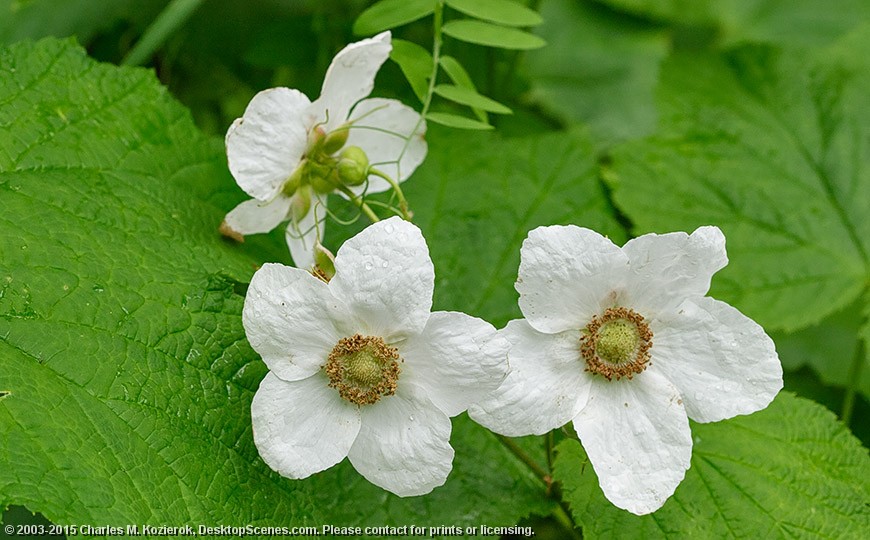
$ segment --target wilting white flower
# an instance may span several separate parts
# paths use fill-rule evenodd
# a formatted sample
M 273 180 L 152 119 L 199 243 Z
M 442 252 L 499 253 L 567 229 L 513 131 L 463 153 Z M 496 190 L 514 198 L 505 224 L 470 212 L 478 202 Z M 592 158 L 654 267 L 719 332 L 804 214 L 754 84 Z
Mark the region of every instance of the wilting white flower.
M 641 515 L 660 508 L 682 480 L 690 464 L 692 442 L 688 419 L 708 423 L 766 408 L 782 387 L 782 369 L 773 343 L 760 326 L 726 303 L 707 297 L 712 275 L 727 264 L 724 236 L 717 227 L 701 227 L 693 233 L 648 234 L 632 240 L 620 248 L 596 232 L 574 226 L 553 226 L 534 229 L 523 244 L 516 288 L 520 295 L 519 306 L 526 319 L 512 321 L 501 332 L 511 343 L 511 372 L 500 388 L 468 411 L 472 418 L 496 432 L 511 436 L 543 433 L 572 421 L 607 498 L 619 507 Z
M 313 246 L 322 237 L 327 195 L 341 186 L 357 194 L 387 191 L 391 186 L 384 179 L 364 173 L 370 164 L 399 183 L 407 178 L 426 156 L 425 123 L 417 112 L 394 99 L 363 99 L 372 91 L 376 74 L 391 52 L 391 33 L 386 32 L 347 46 L 335 56 L 326 74 L 320 97 L 313 102 L 296 89 L 274 88 L 259 92 L 250 102 L 242 118 L 237 119 L 228 130 L 226 140 L 229 168 L 240 187 L 253 198 L 240 204 L 226 216 L 222 232 L 240 240 L 244 235 L 268 232 L 289 219 L 286 237 L 296 267 L 307 269 L 313 265 Z
M 417 227 L 396 217 L 373 224 L 340 247 L 335 260 L 336 274 L 327 284 L 305 270 L 268 263 L 255 273 L 244 304 L 243 321 L 248 340 L 270 369 L 252 401 L 253 437 L 262 458 L 270 467 L 289 478 L 303 478 L 332 466 L 347 456 L 354 467 L 369 481 L 400 496 L 421 495 L 444 483 L 452 466 L 453 450 L 449 443 L 452 417 L 466 410 L 468 406 L 499 386 L 507 372 L 507 342 L 485 321 L 457 312 L 430 312 L 434 285 L 434 270 L 424 238 Z

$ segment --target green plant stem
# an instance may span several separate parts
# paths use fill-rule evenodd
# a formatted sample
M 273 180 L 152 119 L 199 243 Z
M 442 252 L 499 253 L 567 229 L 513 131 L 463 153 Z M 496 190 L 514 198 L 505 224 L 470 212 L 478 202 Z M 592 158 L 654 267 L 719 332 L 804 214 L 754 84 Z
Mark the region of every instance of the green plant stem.
M 368 173 L 381 178 L 385 180 L 389 183 L 396 195 L 399 202 L 399 209 L 403 218 L 407 221 L 411 221 L 411 215 L 410 215 L 407 201 L 398 183 L 388 175 L 379 170 L 370 167 Z
M 853 411 L 857 390 L 864 365 L 866 363 L 865 354 L 865 340 L 859 339 L 852 362 L 849 369 L 848 381 L 849 381 L 843 401 L 840 417 L 844 424 L 849 425 Z
M 435 5 L 433 29 L 433 49 L 432 54 L 433 62 L 432 71 L 429 80 L 429 84 L 426 97 L 421 114 L 421 122 L 428 112 L 434 93 L 440 61 L 440 57 L 443 38 L 442 36 L 443 16 L 443 9 L 444 7 L 443 0 L 438 0 Z
M 576 527 L 566 510 L 564 504 L 560 502 L 560 505 L 556 506 L 552 513 L 553 516 L 556 520 L 569 534 L 574 540 L 581 540 L 582 536 L 577 532 Z
M 546 455 L 548 468 L 551 474 L 553 469 L 554 431 L 549 431 L 545 436 L 545 445 Z
M 426 95 L 420 117 L 400 153 L 399 160 L 404 155 L 414 135 L 424 123 L 434 95 L 434 90 L 440 63 L 440 58 L 442 43 L 442 32 L 444 4 L 443 0 L 437 0 L 435 3 L 433 29 L 434 34 L 432 55 L 433 63 Z
M 549 474 L 514 442 L 508 437 L 501 435 L 496 435 L 499 441 L 519 459 L 528 467 L 529 467 L 542 482 L 549 487 L 550 483 L 548 480 Z
M 153 56 L 156 50 L 160 48 L 172 33 L 184 24 L 204 0 L 172 0 L 146 30 L 139 40 L 123 59 L 120 65 L 133 66 L 142 65 Z
M 352 192 L 350 189 L 345 186 L 339 186 L 339 190 L 349 198 L 352 202 L 358 206 L 363 213 L 373 222 L 378 222 L 380 219 L 365 201 Z

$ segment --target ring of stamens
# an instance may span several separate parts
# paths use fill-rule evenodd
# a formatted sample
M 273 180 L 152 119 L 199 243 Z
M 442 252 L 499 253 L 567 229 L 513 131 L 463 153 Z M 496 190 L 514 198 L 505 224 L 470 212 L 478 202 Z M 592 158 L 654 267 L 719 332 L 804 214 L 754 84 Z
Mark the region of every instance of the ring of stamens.
M 583 331 L 580 340 L 581 354 L 586 363 L 586 371 L 599 374 L 609 380 L 625 377 L 629 379 L 645 370 L 649 364 L 653 335 L 643 316 L 628 308 L 618 307 L 606 309 L 600 317 L 595 315 Z
M 375 404 L 383 396 L 393 395 L 396 391 L 401 359 L 396 348 L 388 346 L 381 337 L 356 335 L 340 339 L 329 355 L 323 368 L 330 381 L 328 386 L 337 389 L 342 398 L 357 405 Z

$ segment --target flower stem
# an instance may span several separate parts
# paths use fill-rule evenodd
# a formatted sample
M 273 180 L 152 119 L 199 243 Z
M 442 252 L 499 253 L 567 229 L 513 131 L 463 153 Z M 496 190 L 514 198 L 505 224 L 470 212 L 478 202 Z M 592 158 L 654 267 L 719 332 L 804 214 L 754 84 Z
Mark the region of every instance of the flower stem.
M 433 48 L 432 53 L 433 63 L 426 95 L 420 115 L 420 117 L 405 144 L 400 154 L 399 159 L 404 155 L 414 135 L 424 123 L 433 98 L 440 62 L 440 58 L 442 43 L 442 30 L 443 20 L 444 0 L 436 0 L 434 11 L 433 34 Z
M 370 168 L 368 172 L 369 174 L 377 176 L 387 181 L 395 192 L 399 202 L 399 207 L 402 217 L 407 221 L 411 221 L 411 216 L 409 212 L 407 201 L 398 183 L 387 174 L 377 169 Z
M 574 540 L 581 540 L 582 536 L 576 531 L 576 527 L 566 510 L 564 502 L 559 504 L 561 505 L 556 506 L 553 511 L 552 514 L 555 519 L 569 534 Z
M 846 389 L 840 416 L 842 422 L 848 426 L 850 423 L 862 370 L 866 362 L 865 355 L 866 346 L 864 339 L 859 339 L 852 362 L 849 369 L 848 379 L 849 383 Z
M 134 66 L 143 64 L 151 58 L 157 49 L 161 47 L 168 38 L 172 34 L 182 26 L 204 0 L 172 0 L 149 26 L 141 37 L 121 62 L 121 65 Z
M 339 190 L 349 198 L 352 202 L 358 206 L 363 213 L 373 222 L 378 222 L 380 219 L 365 201 L 352 192 L 350 189 L 345 186 L 339 186 Z
M 576 527 L 567 511 L 568 509 L 567 504 L 563 501 L 560 486 L 554 482 L 551 475 L 546 471 L 513 441 L 509 438 L 505 436 L 496 434 L 498 440 L 532 471 L 543 482 L 546 487 L 546 495 L 557 500 L 558 504 L 553 511 L 553 516 L 556 520 L 569 534 L 573 538 L 578 540 L 582 537 L 576 533 Z M 552 438 L 552 432 L 546 438 L 551 444 Z M 548 464 L 550 462 L 548 454 Z
M 534 472 L 537 477 L 549 487 L 550 483 L 547 479 L 549 476 L 547 472 L 527 454 L 513 441 L 508 437 L 501 435 L 497 435 L 498 440 L 530 469 Z
M 552 475 L 553 470 L 553 466 L 554 442 L 554 433 L 552 430 L 545 435 L 545 446 L 548 469 Z

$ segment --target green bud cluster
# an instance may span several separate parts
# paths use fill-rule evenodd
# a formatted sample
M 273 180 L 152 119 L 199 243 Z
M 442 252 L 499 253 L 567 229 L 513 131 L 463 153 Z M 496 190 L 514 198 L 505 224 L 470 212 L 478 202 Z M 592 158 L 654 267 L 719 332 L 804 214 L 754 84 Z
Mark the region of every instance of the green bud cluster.
M 348 139 L 350 125 L 346 124 L 327 134 L 319 127 L 312 130 L 309 136 L 309 147 L 304 158 L 284 184 L 283 193 L 288 196 L 298 194 L 298 204 L 294 204 L 292 216 L 304 216 L 310 207 L 312 192 L 319 194 L 327 194 L 343 186 L 360 186 L 367 180 L 369 169 L 369 160 L 364 151 L 358 146 L 345 146 Z

